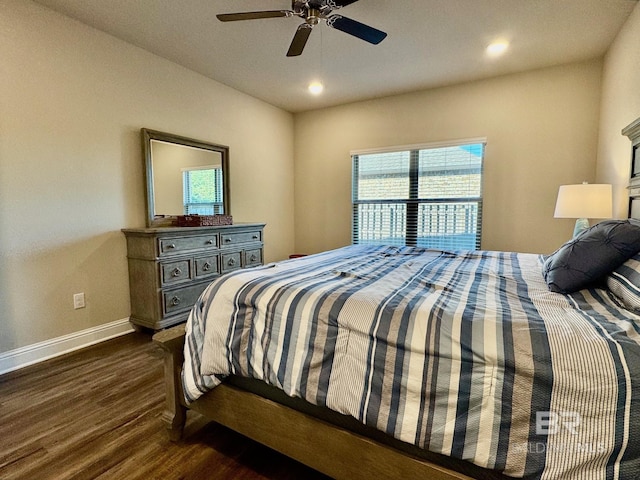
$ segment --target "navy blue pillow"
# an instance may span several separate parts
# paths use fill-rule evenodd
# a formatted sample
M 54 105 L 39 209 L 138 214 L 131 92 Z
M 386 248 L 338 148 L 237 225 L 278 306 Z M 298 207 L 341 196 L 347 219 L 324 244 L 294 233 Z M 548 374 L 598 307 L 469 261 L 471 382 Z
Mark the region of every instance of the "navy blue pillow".
M 633 220 L 608 220 L 594 225 L 566 243 L 544 261 L 543 273 L 546 283 L 551 291 L 562 293 L 570 293 L 586 287 L 599 280 L 640 251 L 640 223 Z

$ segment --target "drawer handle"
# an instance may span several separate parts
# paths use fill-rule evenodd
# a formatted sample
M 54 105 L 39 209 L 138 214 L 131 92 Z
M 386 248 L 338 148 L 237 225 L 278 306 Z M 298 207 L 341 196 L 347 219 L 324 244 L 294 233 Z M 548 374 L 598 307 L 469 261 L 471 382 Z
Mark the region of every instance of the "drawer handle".
M 256 240 L 259 239 L 259 235 L 255 234 L 254 234 L 252 238 Z
M 169 244 L 165 247 L 168 249 L 175 249 L 176 247 L 177 246 L 173 243 Z
M 172 306 L 176 306 L 180 304 L 181 303 L 181 299 L 177 296 L 174 296 L 171 300 L 171 302 L 170 302 Z
M 208 271 L 210 270 L 212 265 L 211 264 L 210 262 L 205 262 L 203 265 L 203 269 L 204 271 Z
M 230 243 L 231 241 L 231 239 L 230 238 L 226 238 L 224 239 L 225 243 Z
M 181 268 L 176 267 L 172 272 L 172 276 L 175 277 L 179 277 L 182 273 L 183 272 L 179 269 Z
M 230 266 L 234 266 L 236 264 L 236 260 L 233 258 L 232 258 L 226 263 Z
M 253 254 L 250 257 L 250 261 L 254 262 L 255 261 L 257 260 L 257 255 Z
M 215 242 L 211 239 L 208 240 L 204 243 L 207 245 L 213 245 L 214 243 Z

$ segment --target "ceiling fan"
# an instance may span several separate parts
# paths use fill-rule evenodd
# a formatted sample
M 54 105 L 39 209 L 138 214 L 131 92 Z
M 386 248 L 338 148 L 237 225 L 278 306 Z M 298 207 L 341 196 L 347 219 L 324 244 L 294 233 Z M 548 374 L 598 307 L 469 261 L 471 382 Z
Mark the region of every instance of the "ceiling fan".
M 313 28 L 320 20 L 324 20 L 328 26 L 359 38 L 372 44 L 379 44 L 388 34 L 365 24 L 338 14 L 332 14 L 333 11 L 354 3 L 359 0 L 292 0 L 291 10 L 279 10 L 218 14 L 217 18 L 223 22 L 297 16 L 305 20 L 298 28 L 287 53 L 288 57 L 301 55 Z

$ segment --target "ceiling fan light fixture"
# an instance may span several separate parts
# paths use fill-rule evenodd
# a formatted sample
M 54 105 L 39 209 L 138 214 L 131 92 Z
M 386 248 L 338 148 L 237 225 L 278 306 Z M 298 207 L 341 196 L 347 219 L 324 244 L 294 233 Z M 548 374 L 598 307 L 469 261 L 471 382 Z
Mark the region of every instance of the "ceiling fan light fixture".
M 309 84 L 308 88 L 309 92 L 313 95 L 319 95 L 323 92 L 324 88 L 324 87 L 322 83 L 318 81 L 314 81 Z
M 487 55 L 491 57 L 496 57 L 500 56 L 505 53 L 509 46 L 509 42 L 503 40 L 494 42 L 487 46 L 486 51 Z

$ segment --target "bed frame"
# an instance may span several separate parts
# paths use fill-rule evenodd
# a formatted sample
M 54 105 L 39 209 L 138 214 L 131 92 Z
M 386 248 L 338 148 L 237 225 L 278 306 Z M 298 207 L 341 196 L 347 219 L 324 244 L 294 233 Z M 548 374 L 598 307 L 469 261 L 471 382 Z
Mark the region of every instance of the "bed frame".
M 471 477 L 408 454 L 384 444 L 240 388 L 223 383 L 190 405 L 189 409 L 242 434 L 281 453 L 336 479 L 407 478 L 423 478 L 433 480 L 471 480 Z M 186 420 L 187 409 L 182 391 L 181 374 L 185 335 L 184 324 L 154 334 L 153 340 L 165 350 L 164 363 L 166 391 L 166 406 L 162 416 L 168 430 L 170 439 L 177 442 L 181 439 Z

